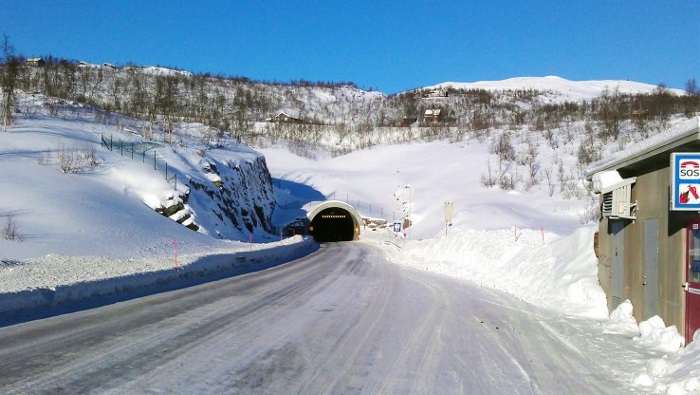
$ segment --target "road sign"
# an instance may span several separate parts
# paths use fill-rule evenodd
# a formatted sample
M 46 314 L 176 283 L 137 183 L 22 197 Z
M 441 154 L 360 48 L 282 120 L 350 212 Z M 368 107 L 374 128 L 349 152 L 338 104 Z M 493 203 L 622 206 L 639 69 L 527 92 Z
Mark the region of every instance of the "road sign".
M 671 210 L 676 211 L 700 211 L 700 153 L 671 153 Z
M 451 201 L 446 201 L 444 204 L 444 208 L 445 228 L 445 233 L 447 236 L 448 228 L 448 224 L 451 222 L 453 214 L 453 202 Z
M 446 201 L 444 205 L 444 217 L 446 222 L 450 222 L 452 220 L 453 212 L 453 202 L 451 201 Z

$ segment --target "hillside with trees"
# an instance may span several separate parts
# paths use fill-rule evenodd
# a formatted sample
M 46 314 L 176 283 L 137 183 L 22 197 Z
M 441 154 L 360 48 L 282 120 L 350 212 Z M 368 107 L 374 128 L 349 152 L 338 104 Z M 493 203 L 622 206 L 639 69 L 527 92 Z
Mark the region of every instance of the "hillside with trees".
M 17 112 L 29 116 L 36 110 L 27 105 L 23 108 L 12 99 L 19 94 L 40 96 L 52 115 L 60 117 L 79 116 L 81 105 L 100 109 L 101 122 L 124 122 L 125 117 L 134 121 L 120 126 L 137 132 L 144 140 L 159 140 L 173 145 L 182 144 L 182 133 L 195 134 L 203 146 L 215 146 L 230 138 L 251 145 L 283 143 L 298 154 L 308 156 L 327 153 L 338 155 L 379 144 L 399 144 L 437 139 L 448 139 L 453 142 L 474 141 L 488 145 L 493 159 L 483 165 L 482 187 L 526 190 L 536 185 L 569 198 L 580 198 L 587 193 L 583 176 L 586 167 L 609 153 L 624 149 L 627 145 L 663 131 L 674 118 L 690 117 L 700 112 L 700 93 L 694 79 L 688 81 L 685 92 L 647 84 L 643 89 L 625 89 L 625 81 L 612 82 L 599 93 L 577 95 L 548 86 L 546 76 L 539 88 L 466 88 L 456 84 L 415 90 L 392 95 L 362 90 L 351 82 L 314 82 L 306 81 L 276 82 L 254 81 L 244 77 L 199 74 L 163 67 L 97 65 L 51 57 L 42 58 L 40 63 L 14 55 L 5 36 L 2 70 L 2 106 L 4 124 L 10 123 Z M 573 83 L 558 78 L 557 83 Z

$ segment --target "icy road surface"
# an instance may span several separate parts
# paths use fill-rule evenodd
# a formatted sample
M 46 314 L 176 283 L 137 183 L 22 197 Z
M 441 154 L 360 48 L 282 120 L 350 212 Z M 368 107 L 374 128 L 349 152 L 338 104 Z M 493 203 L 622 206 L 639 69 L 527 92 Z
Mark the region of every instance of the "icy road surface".
M 458 281 L 408 269 L 386 261 L 379 248 L 359 242 L 327 245 L 310 257 L 275 268 L 190 288 L 99 308 L 0 329 L 0 393 L 149 393 L 390 394 L 508 393 L 513 394 L 618 394 L 627 392 L 631 378 L 614 374 L 607 362 L 636 357 L 602 333 L 588 333 L 592 323 L 555 315 L 518 301 L 509 296 Z

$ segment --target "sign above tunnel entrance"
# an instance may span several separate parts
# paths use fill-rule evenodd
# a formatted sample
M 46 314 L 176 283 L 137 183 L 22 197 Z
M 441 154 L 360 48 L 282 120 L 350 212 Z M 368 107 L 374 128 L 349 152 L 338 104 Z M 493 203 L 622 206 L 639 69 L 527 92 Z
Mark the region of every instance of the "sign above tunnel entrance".
M 700 211 L 700 153 L 671 153 L 671 210 L 676 211 Z
M 326 219 L 343 219 L 347 218 L 347 215 L 343 214 L 325 214 L 320 216 L 323 218 Z

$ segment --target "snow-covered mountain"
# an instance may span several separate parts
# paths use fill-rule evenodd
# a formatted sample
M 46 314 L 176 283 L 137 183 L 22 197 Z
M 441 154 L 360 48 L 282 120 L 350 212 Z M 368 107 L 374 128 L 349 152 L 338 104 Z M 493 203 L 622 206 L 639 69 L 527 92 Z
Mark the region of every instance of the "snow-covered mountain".
M 610 94 L 616 92 L 629 95 L 642 94 L 652 94 L 659 86 L 626 80 L 607 80 L 573 81 L 556 76 L 546 76 L 544 77 L 518 77 L 497 81 L 459 82 L 446 82 L 423 88 L 429 90 L 433 90 L 441 88 L 450 88 L 456 90 L 466 90 L 481 89 L 489 91 L 500 91 L 533 90 L 544 92 L 551 95 L 559 96 L 562 100 L 571 101 L 589 101 L 599 97 L 606 91 Z M 685 96 L 685 92 L 677 89 L 669 89 L 673 94 Z
M 442 109 L 439 125 L 475 129 L 484 127 L 484 118 L 489 118 L 487 125 L 511 123 L 514 116 L 520 122 L 530 122 L 541 105 L 574 101 L 584 107 L 607 91 L 609 95 L 650 95 L 657 91 L 655 86 L 628 81 L 570 81 L 557 77 L 522 77 L 499 81 L 466 83 L 448 82 L 394 95 L 362 90 L 349 83 L 314 83 L 303 81 L 288 83 L 255 82 L 245 78 L 202 75 L 159 67 L 121 67 L 65 62 L 47 65 L 42 68 L 26 68 L 18 85 L 26 92 L 40 92 L 48 96 L 90 104 L 106 110 L 141 119 L 151 119 L 166 129 L 177 119 L 199 122 L 245 138 L 258 129 L 251 129 L 252 123 L 265 121 L 284 111 L 294 114 L 294 118 L 307 127 L 327 126 L 339 135 L 362 134 L 369 128 L 403 126 L 416 122 L 422 123 L 425 109 Z M 449 95 L 438 100 L 420 100 L 420 94 L 440 87 L 449 88 Z M 683 95 L 679 90 L 663 90 L 668 94 Z

